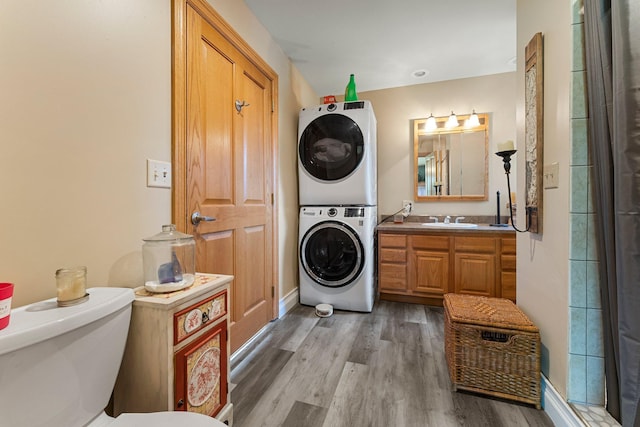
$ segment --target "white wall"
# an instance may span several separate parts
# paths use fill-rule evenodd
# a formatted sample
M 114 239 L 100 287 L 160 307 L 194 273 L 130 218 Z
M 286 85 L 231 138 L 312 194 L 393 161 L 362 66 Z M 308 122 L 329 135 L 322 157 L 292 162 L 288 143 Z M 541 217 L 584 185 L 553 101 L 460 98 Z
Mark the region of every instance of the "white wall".
M 569 174 L 570 148 L 570 88 L 572 41 L 571 36 L 571 2 L 517 0 L 517 36 L 518 56 L 517 73 L 518 87 L 524 87 L 524 48 L 536 32 L 543 32 L 544 42 L 544 164 L 560 163 L 559 188 L 543 190 L 543 235 L 536 235 L 528 233 L 518 234 L 517 243 L 517 286 L 518 304 L 540 329 L 543 347 L 542 370 L 557 390 L 566 398 L 568 335 L 569 239 Z M 517 143 L 524 145 L 524 91 L 520 89 L 517 93 Z M 520 188 L 524 189 L 524 156 L 517 156 Z M 524 195 L 522 189 L 518 194 L 518 204 L 524 206 Z M 519 223 L 524 227 L 524 217 L 520 215 Z
M 171 190 L 146 187 L 146 159 L 171 160 L 171 0 L 104 1 L 96 0 L 72 0 L 64 2 L 46 2 L 35 0 L 3 0 L 0 4 L 0 152 L 0 280 L 16 283 L 13 307 L 55 296 L 55 270 L 64 266 L 87 265 L 89 286 L 117 285 L 138 286 L 142 281 L 141 239 L 159 232 L 162 224 L 171 222 Z M 317 103 L 317 96 L 242 2 L 212 1 L 213 5 L 279 74 L 279 154 L 280 294 L 284 294 L 296 286 L 297 209 L 295 148 L 298 110 L 304 105 Z
M 508 140 L 514 140 L 516 135 L 515 113 L 516 73 L 504 73 L 495 75 L 424 84 L 359 93 L 359 98 L 371 100 L 376 115 L 378 127 L 378 212 L 383 215 L 393 213 L 402 208 L 402 200 L 414 200 L 412 119 L 425 118 L 432 114 L 436 116 L 448 116 L 452 110 L 459 114 L 470 114 L 474 108 L 477 113 L 490 113 L 489 147 L 489 201 L 476 202 L 422 202 L 414 204 L 414 213 L 426 215 L 496 215 L 496 190 L 501 192 L 501 214 L 508 215 L 505 206 L 508 199 L 507 186 L 502 159 L 495 155 L 498 144 Z M 513 192 L 515 187 L 517 167 L 513 166 L 511 175 Z

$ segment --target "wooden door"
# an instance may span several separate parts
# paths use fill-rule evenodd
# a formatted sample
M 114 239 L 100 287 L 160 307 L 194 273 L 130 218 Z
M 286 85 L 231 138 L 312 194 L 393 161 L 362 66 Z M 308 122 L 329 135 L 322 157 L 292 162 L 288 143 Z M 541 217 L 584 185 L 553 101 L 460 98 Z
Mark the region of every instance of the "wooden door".
M 230 336 L 232 353 L 277 315 L 275 309 L 276 266 L 274 235 L 274 110 L 274 80 L 251 61 L 241 49 L 212 23 L 208 5 L 187 1 L 185 5 L 184 24 L 186 28 L 184 108 L 185 112 L 184 183 L 175 185 L 184 186 L 184 209 L 174 208 L 174 217 L 183 216 L 185 227 L 196 239 L 196 270 L 205 273 L 229 274 L 235 276 L 230 288 Z M 190 218 L 195 211 L 206 217 L 216 218 L 213 222 L 204 221 L 192 226 Z M 239 112 L 236 108 L 236 101 L 244 105 Z M 181 196 L 174 189 L 176 200 Z

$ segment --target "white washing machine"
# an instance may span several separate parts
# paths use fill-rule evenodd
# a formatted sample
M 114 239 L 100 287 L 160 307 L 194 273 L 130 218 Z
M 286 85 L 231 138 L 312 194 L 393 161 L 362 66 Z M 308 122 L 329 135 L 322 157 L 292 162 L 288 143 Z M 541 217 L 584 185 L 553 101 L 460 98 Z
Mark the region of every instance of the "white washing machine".
M 377 205 L 377 179 L 376 120 L 370 101 L 360 101 L 326 104 L 301 110 L 299 118 L 298 139 L 298 167 L 299 201 L 300 206 Z
M 336 309 L 366 312 L 372 312 L 375 294 L 374 235 L 376 223 L 377 208 L 369 206 L 305 207 L 300 208 L 299 233 L 299 292 L 301 304 L 314 306 L 322 303 L 331 304 Z

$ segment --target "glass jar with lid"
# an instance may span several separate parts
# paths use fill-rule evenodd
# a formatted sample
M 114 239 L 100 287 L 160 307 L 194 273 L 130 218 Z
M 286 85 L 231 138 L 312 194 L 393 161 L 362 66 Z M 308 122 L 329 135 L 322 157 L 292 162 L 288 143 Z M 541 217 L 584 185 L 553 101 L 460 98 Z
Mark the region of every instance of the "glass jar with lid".
M 176 231 L 176 225 L 162 225 L 162 232 L 148 238 L 143 239 L 144 243 L 142 247 L 145 288 L 151 292 L 170 292 L 186 288 L 192 285 L 195 279 L 195 241 L 193 236 Z

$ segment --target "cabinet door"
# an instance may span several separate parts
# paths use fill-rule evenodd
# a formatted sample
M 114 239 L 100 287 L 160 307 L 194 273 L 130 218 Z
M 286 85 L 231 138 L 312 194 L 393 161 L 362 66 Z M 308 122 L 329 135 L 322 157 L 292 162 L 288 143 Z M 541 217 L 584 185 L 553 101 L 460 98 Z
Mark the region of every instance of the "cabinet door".
M 175 356 L 175 385 L 174 410 L 196 412 L 211 416 L 215 416 L 227 403 L 227 324 L 225 320 L 208 331 L 201 337 L 177 352 Z
M 495 297 L 495 260 L 496 258 L 494 254 L 473 254 L 455 253 L 455 293 L 468 294 L 491 297 Z
M 449 252 L 424 251 L 414 251 L 414 257 L 415 279 L 412 283 L 412 289 L 416 292 L 435 294 L 442 295 L 449 292 Z

